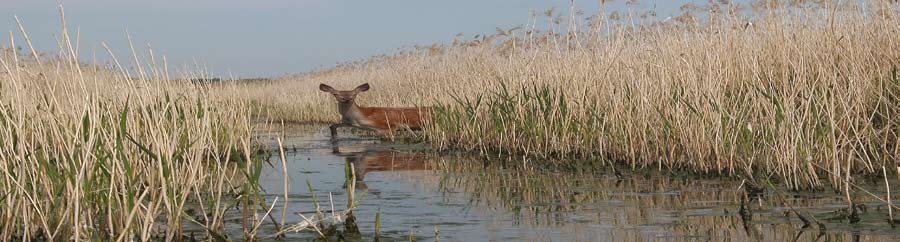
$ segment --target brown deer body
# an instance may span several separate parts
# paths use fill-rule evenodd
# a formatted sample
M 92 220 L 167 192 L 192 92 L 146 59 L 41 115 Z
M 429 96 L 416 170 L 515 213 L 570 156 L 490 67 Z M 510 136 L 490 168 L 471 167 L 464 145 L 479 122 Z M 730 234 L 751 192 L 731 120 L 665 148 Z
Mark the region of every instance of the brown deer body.
M 392 138 L 394 129 L 405 127 L 414 130 L 418 130 L 422 128 L 424 121 L 428 119 L 432 109 L 427 107 L 409 107 L 401 108 L 379 107 L 360 107 L 355 101 L 357 94 L 366 91 L 370 88 L 368 82 L 349 91 L 338 91 L 328 85 L 320 84 L 319 89 L 332 94 L 338 100 L 338 110 L 341 116 L 341 122 L 330 126 L 331 138 L 332 143 L 337 142 L 337 129 L 341 127 L 353 127 L 376 131 Z

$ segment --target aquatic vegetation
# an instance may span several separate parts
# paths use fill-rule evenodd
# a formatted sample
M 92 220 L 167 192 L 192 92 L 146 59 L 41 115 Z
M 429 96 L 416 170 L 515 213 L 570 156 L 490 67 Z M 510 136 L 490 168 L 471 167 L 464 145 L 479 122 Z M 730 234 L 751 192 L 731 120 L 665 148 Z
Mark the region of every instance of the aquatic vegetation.
M 321 81 L 349 88 L 366 81 L 374 86 L 360 103 L 381 106 L 444 106 L 444 115 L 437 115 L 427 138 L 438 148 L 545 158 L 560 157 L 591 157 L 624 162 L 634 168 L 677 169 L 741 176 L 754 180 L 771 177 L 795 189 L 831 186 L 843 190 L 850 188 L 855 174 L 881 175 L 884 166 L 893 173 L 900 150 L 897 145 L 900 82 L 894 77 L 900 54 L 897 5 L 880 1 L 777 3 L 763 0 L 749 5 L 714 3 L 687 6 L 683 14 L 666 18 L 639 12 L 602 12 L 584 20 L 573 10 L 566 18 L 551 11 L 534 19 L 546 24 L 531 24 L 468 40 L 458 39 L 451 44 L 419 46 L 391 55 L 378 56 L 306 74 L 279 78 L 240 95 L 271 111 L 269 118 L 313 122 L 334 122 L 338 117 L 329 98 L 315 88 Z

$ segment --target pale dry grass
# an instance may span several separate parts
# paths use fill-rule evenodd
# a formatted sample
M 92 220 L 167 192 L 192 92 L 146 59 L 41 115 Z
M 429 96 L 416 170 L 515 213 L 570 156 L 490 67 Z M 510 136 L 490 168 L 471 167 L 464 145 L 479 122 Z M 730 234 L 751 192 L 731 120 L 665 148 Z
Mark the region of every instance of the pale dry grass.
M 59 40 L 59 53 L 36 58 L 37 50 L 5 48 L 0 53 L 0 205 L 0 241 L 84 241 L 181 240 L 183 224 L 194 223 L 207 228 L 206 238 L 216 237 L 223 227 L 225 210 L 232 206 L 230 195 L 247 195 L 253 179 L 244 175 L 257 161 L 249 161 L 252 149 L 250 139 L 252 127 L 250 111 L 245 103 L 228 101 L 209 94 L 207 87 L 171 78 L 164 57 L 147 53 L 145 58 L 117 59 L 108 67 L 80 63 L 77 41 L 69 37 L 63 21 L 64 31 Z M 187 209 L 199 211 L 197 216 L 185 216 Z M 11 43 L 11 46 L 30 46 L 30 43 Z M 26 34 L 21 26 L 17 35 Z M 191 74 L 181 79 L 197 77 Z
M 273 119 L 334 122 L 338 120 L 333 98 L 317 90 L 316 85 L 323 83 L 346 89 L 367 81 L 373 89 L 357 98 L 365 105 L 382 106 L 443 105 L 448 111 L 437 117 L 428 137 L 436 147 L 551 158 L 571 155 L 624 161 L 634 167 L 651 167 L 659 169 L 689 169 L 697 171 L 740 175 L 753 179 L 775 178 L 793 188 L 831 186 L 848 188 L 853 174 L 880 174 L 882 169 L 893 171 L 900 156 L 897 139 L 900 128 L 900 83 L 891 73 L 900 60 L 900 26 L 895 5 L 882 1 L 836 4 L 802 3 L 792 6 L 767 0 L 745 11 L 724 5 L 685 8 L 705 13 L 688 12 L 670 19 L 628 19 L 619 13 L 590 18 L 589 22 L 561 27 L 552 23 L 567 22 L 550 17 L 551 30 L 538 31 L 529 25 L 510 34 L 505 31 L 476 40 L 458 41 L 451 45 L 422 47 L 301 75 L 284 77 L 243 91 L 242 96 L 265 108 Z

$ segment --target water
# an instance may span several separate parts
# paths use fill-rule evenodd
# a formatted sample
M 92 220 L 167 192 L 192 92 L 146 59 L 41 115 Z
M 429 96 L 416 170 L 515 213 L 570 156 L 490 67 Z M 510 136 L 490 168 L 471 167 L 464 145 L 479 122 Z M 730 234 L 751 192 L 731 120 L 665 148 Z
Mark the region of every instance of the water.
M 511 161 L 475 159 L 427 153 L 423 145 L 396 144 L 355 136 L 342 140 L 336 154 L 325 133 L 318 130 L 291 130 L 285 135 L 287 148 L 285 158 L 290 187 L 287 224 L 298 224 L 301 220 L 296 211 L 313 218 L 315 207 L 306 183 L 309 179 L 324 210 L 331 211 L 332 201 L 336 210 L 343 210 L 347 205 L 345 164 L 353 163 L 357 176 L 357 195 L 367 192 L 353 211 L 364 241 L 372 241 L 376 210 L 381 209 L 381 241 L 409 240 L 411 232 L 417 241 L 435 241 L 436 232 L 440 241 L 790 241 L 885 241 L 900 240 L 900 229 L 890 228 L 885 204 L 860 191 L 853 196 L 861 205 L 859 222 L 850 224 L 844 215 L 847 207 L 843 194 L 827 191 L 796 193 L 766 189 L 758 199 L 752 196 L 742 205 L 746 192 L 739 190 L 742 181 L 728 178 L 705 178 L 669 172 L 622 170 L 618 175 L 607 166 L 565 171 L 533 168 L 520 160 Z M 261 184 L 268 202 L 280 198 L 271 213 L 280 221 L 283 190 L 283 179 L 280 156 L 275 155 L 264 169 Z M 878 178 L 864 183 L 866 189 L 876 194 L 884 194 L 883 180 Z M 287 241 L 315 239 L 316 233 L 308 231 L 287 234 Z M 263 236 L 274 233 L 276 228 L 267 220 L 259 228 Z M 812 222 L 807 228 L 790 207 Z M 234 226 L 231 238 L 240 238 L 240 228 Z M 230 211 L 232 219 L 240 218 L 240 211 Z M 826 226 L 823 231 L 814 220 Z

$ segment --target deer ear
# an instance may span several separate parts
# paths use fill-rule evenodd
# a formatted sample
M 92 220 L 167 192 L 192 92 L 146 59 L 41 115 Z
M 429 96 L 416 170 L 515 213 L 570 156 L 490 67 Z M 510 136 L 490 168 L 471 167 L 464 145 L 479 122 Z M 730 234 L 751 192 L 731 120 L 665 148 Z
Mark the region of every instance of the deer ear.
M 365 83 L 355 88 L 354 90 L 358 92 L 362 92 L 366 91 L 370 89 L 370 87 L 368 83 Z
M 321 91 L 329 92 L 333 92 L 336 90 L 332 88 L 332 87 L 325 84 L 321 84 L 320 83 L 319 88 Z

